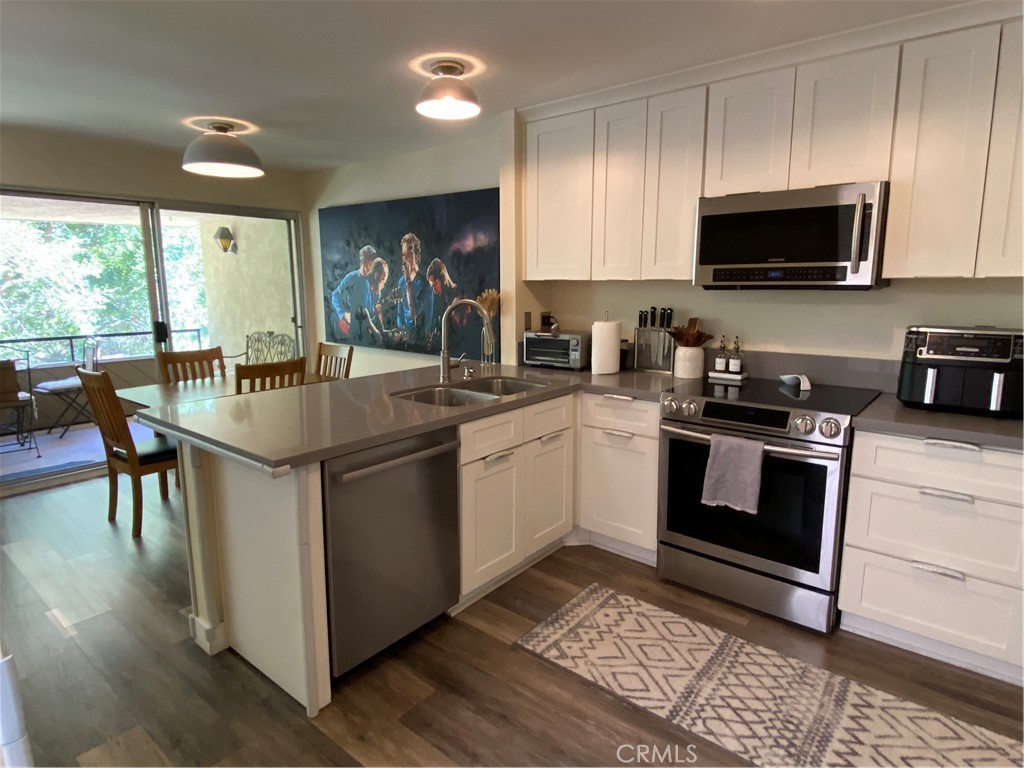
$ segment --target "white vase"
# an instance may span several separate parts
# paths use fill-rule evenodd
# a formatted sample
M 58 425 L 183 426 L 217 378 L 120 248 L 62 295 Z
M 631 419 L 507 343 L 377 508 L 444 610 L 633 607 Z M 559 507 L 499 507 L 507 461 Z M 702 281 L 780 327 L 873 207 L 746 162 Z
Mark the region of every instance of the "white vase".
M 704 367 L 704 351 L 702 347 L 688 347 L 680 346 L 675 349 L 673 372 L 674 377 L 682 379 L 699 379 L 703 377 Z

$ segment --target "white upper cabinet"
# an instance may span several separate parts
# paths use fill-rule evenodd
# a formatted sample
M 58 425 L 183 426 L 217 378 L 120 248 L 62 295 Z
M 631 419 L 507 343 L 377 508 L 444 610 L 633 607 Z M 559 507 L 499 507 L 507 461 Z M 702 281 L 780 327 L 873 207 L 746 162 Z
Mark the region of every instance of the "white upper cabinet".
M 705 195 L 712 197 L 744 192 L 783 190 L 788 187 L 793 110 L 795 68 L 788 68 L 765 72 L 712 84 L 709 91 Z
M 1000 28 L 994 25 L 919 40 L 904 45 L 892 158 L 890 198 L 883 270 L 884 277 L 969 277 L 974 275 L 993 107 Z
M 1003 26 L 1000 51 L 989 155 L 975 274 L 979 277 L 1022 276 L 1022 198 L 1021 194 L 1022 70 L 1022 23 L 1019 21 Z
M 889 172 L 899 61 L 899 45 L 809 63 L 798 67 L 796 74 L 789 187 L 794 189 L 833 184 L 887 180 Z
M 596 109 L 594 121 L 594 166 L 593 231 L 591 278 L 595 280 L 614 280 L 637 279 L 641 276 L 641 254 L 644 202 L 645 147 L 647 132 L 647 99 L 643 99 Z
M 593 193 L 594 138 L 594 111 L 588 111 L 531 122 L 526 125 L 526 148 L 525 279 L 586 279 L 590 278 Z
M 647 103 L 647 126 L 641 279 L 692 279 L 696 204 L 703 188 L 706 103 L 706 88 L 702 86 L 651 98 Z

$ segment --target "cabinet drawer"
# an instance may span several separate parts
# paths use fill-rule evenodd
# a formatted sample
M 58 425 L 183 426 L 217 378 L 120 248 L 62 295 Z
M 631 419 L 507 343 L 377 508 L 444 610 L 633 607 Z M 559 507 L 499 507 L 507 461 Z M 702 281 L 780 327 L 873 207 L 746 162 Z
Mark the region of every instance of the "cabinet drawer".
M 518 446 L 523 442 L 523 415 L 521 409 L 496 415 L 464 424 L 459 426 L 460 448 L 460 464 L 464 464 L 500 451 Z
M 573 394 L 561 397 L 526 407 L 523 411 L 523 441 L 527 442 L 538 438 L 574 426 L 574 407 Z
M 847 546 L 844 551 L 838 606 L 842 610 L 1014 664 L 1021 665 L 1022 590 L 967 577 L 963 581 L 923 570 L 909 562 Z
M 845 536 L 846 544 L 906 559 L 935 563 L 979 578 L 1017 587 L 1021 585 L 1022 563 L 1022 511 L 1020 507 L 927 488 L 918 488 L 855 477 L 850 481 Z
M 582 401 L 581 424 L 588 426 L 617 430 L 648 437 L 658 437 L 660 409 L 659 403 L 637 400 L 628 396 L 583 394 Z
M 853 446 L 852 473 L 859 476 L 958 492 L 1017 505 L 1022 505 L 1022 457 L 1020 453 L 978 447 L 971 444 L 939 440 L 926 440 L 865 432 L 857 432 Z

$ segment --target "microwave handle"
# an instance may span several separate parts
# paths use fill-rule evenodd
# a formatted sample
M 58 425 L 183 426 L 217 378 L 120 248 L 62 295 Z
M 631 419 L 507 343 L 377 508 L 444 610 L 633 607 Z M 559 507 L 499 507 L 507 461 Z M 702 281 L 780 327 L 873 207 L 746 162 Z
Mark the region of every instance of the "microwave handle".
M 859 273 L 860 256 L 862 237 L 862 226 L 864 209 L 866 201 L 866 197 L 865 193 L 860 193 L 857 197 L 853 223 L 853 236 L 851 250 L 850 265 L 850 274 L 854 275 Z

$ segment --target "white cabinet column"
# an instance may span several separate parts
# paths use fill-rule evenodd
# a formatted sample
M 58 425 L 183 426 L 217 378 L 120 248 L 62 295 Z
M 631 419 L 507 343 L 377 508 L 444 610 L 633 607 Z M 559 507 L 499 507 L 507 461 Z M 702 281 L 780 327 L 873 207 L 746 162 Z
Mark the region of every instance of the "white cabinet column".
M 595 280 L 618 280 L 639 279 L 641 271 L 641 252 L 644 205 L 644 173 L 647 112 L 646 99 L 600 108 L 595 112 L 594 197 L 591 278 Z
M 924 277 L 970 277 L 974 275 L 994 96 L 1000 28 L 994 25 L 914 41 L 904 45 L 892 158 L 891 183 L 883 272 L 885 278 Z
M 1021 183 L 1022 83 L 1022 21 L 1003 26 L 1001 41 L 994 109 L 975 275 L 979 277 L 1006 276 L 1022 277 L 1022 206 Z

